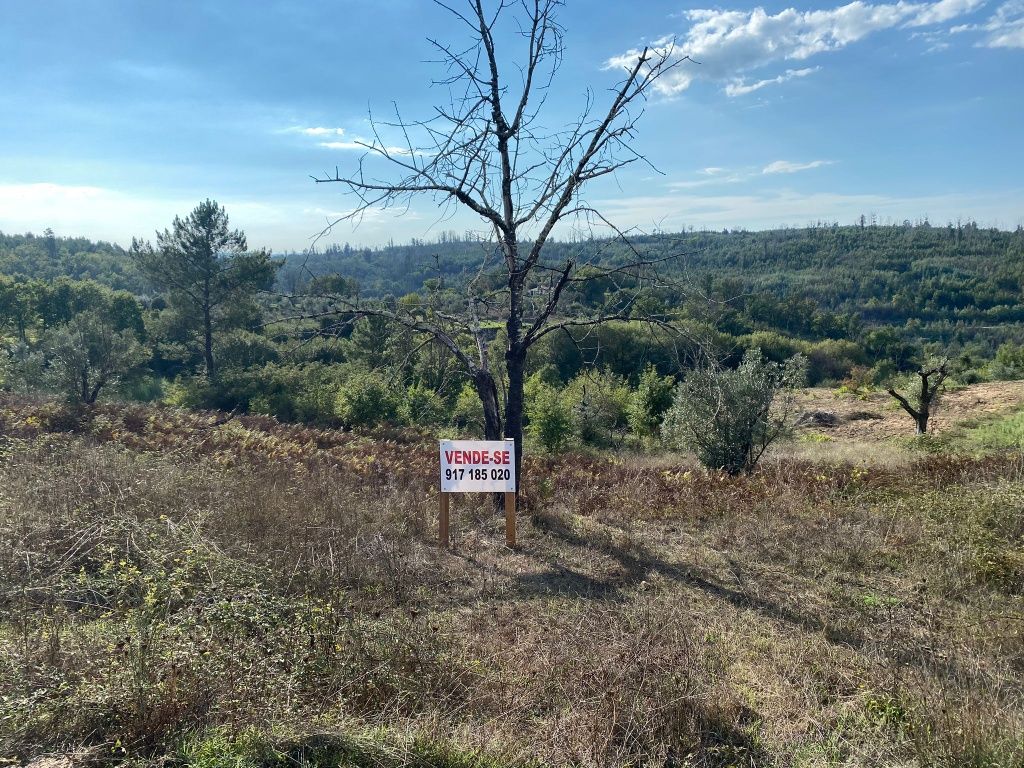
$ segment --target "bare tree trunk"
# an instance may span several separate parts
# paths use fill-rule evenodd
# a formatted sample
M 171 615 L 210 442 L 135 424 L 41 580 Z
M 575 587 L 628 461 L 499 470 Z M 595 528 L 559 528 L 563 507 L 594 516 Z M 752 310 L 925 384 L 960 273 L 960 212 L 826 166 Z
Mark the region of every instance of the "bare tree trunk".
M 928 412 L 918 414 L 918 434 L 926 434 L 928 431 Z
M 213 353 L 212 328 L 211 313 L 208 287 L 204 292 L 203 320 L 204 324 L 204 352 L 205 366 L 208 379 L 213 379 L 215 375 L 215 367 Z
M 936 366 L 927 369 L 922 367 L 917 373 L 921 380 L 921 388 L 915 399 L 917 403 L 912 403 L 905 397 L 891 387 L 886 390 L 915 421 L 917 435 L 923 435 L 927 433 L 931 410 L 941 392 L 941 387 L 948 373 L 947 367 L 948 361 L 944 360 Z
M 506 352 L 506 371 L 508 378 L 508 386 L 505 419 L 505 436 L 515 441 L 515 476 L 516 488 L 520 489 L 523 441 L 525 367 L 528 344 L 523 338 L 522 320 L 523 306 L 523 286 L 522 273 L 514 269 L 510 269 L 509 280 L 509 310 L 506 326 L 508 346 Z M 518 261 L 517 244 L 513 238 L 505 248 L 513 256 L 508 260 L 513 264 Z M 511 207 L 511 197 L 506 197 L 507 206 Z
M 915 418 L 917 429 L 916 434 L 919 435 L 927 434 L 929 418 L 929 408 L 927 404 L 922 404 L 921 408 L 918 412 Z
M 483 407 L 484 421 L 484 435 L 486 440 L 500 440 L 502 432 L 502 423 L 496 384 L 493 376 L 489 371 L 480 369 L 473 374 L 473 382 Z
M 524 403 L 524 393 L 526 349 L 521 342 L 510 346 L 506 354 L 507 371 L 509 380 L 506 413 L 505 436 L 515 441 L 515 467 L 516 489 L 520 488 L 523 445 Z

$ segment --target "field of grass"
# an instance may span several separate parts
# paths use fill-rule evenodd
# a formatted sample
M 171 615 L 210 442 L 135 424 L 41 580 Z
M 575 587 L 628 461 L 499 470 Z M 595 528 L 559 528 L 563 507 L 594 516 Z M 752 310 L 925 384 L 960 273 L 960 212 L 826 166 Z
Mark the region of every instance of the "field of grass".
M 1024 758 L 1024 457 L 1017 448 L 905 454 L 875 462 L 867 451 L 815 459 L 810 451 L 782 450 L 751 477 L 733 479 L 699 471 L 686 457 L 559 456 L 528 459 L 517 550 L 505 550 L 502 519 L 486 498 L 459 498 L 453 508 L 453 550 L 435 547 L 436 444 L 415 433 L 355 434 L 280 425 L 269 419 L 108 405 L 83 414 L 49 402 L 0 400 L 0 761 L 54 766 L 84 764 L 232 766 L 753 766 L 1023 766 Z

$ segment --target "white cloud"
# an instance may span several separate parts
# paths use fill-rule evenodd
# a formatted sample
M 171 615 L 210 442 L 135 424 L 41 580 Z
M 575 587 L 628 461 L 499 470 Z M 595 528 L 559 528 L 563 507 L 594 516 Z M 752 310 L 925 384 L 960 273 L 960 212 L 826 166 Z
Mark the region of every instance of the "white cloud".
M 350 210 L 326 207 L 339 199 L 338 193 L 312 186 L 305 200 L 293 196 L 263 200 L 235 196 L 222 191 L 204 189 L 192 195 L 157 196 L 147 191 L 46 183 L 0 183 L 0 232 L 42 232 L 49 226 L 60 236 L 80 236 L 117 243 L 127 248 L 133 236 L 152 240 L 155 232 L 170 227 L 175 216 L 185 216 L 203 197 L 212 196 L 226 209 L 232 225 L 246 232 L 249 245 L 254 248 L 269 247 L 276 251 L 301 250 L 328 223 L 349 214 Z M 357 220 L 340 224 L 331 236 L 339 242 L 350 238 L 371 244 L 423 236 L 423 214 L 402 209 L 391 211 L 373 208 Z
M 679 180 L 669 182 L 665 185 L 667 189 L 680 190 L 720 186 L 748 180 L 752 175 L 750 169 L 735 170 L 719 167 L 709 167 L 697 171 L 698 175 L 704 178 Z
M 985 47 L 996 48 L 1004 47 L 1009 48 L 1024 48 L 1024 0 L 1010 0 L 999 7 L 993 16 L 983 25 L 983 29 L 990 33 L 980 44 Z
M 803 61 L 821 53 L 840 50 L 878 31 L 904 26 L 926 26 L 959 17 L 978 8 L 986 0 L 938 0 L 934 2 L 905 2 L 872 4 L 859 0 L 835 8 L 801 11 L 791 7 L 771 15 L 761 7 L 750 11 L 742 10 L 697 9 L 687 11 L 682 15 L 692 24 L 679 39 L 662 38 L 651 44 L 654 48 L 665 51 L 670 44 L 674 53 L 688 56 L 697 63 L 686 63 L 669 72 L 656 83 L 657 90 L 667 96 L 677 95 L 688 88 L 696 79 L 733 83 L 734 96 L 750 87 L 738 81 L 743 74 L 785 61 Z M 606 68 L 630 67 L 640 52 L 634 49 L 606 61 Z M 785 74 L 753 84 L 758 87 L 790 79 Z
M 307 127 L 299 126 L 293 126 L 279 131 L 282 133 L 299 134 L 304 136 L 321 139 L 330 139 L 318 141 L 317 146 L 325 149 L 345 151 L 369 151 L 375 149 L 382 150 L 391 155 L 411 155 L 408 147 L 392 146 L 385 146 L 374 140 L 355 135 L 350 136 L 345 128 L 316 126 Z M 341 137 L 346 137 L 343 141 Z
M 783 74 L 773 78 L 759 80 L 751 83 L 747 83 L 740 79 L 728 84 L 725 88 L 726 95 L 733 97 L 744 95 L 751 93 L 772 84 L 780 84 L 794 78 L 805 77 L 820 70 L 820 66 L 795 70 L 792 69 L 788 70 Z
M 298 133 L 303 135 L 316 137 L 329 136 L 344 136 L 346 132 L 345 128 L 335 127 L 306 127 L 297 126 L 286 129 L 287 133 Z
M 782 160 L 778 160 L 769 164 L 762 169 L 762 174 L 793 173 L 816 168 L 827 165 L 832 164 L 833 161 L 825 160 L 817 160 L 805 163 L 798 163 Z
M 987 0 L 941 0 L 933 4 L 927 5 L 909 21 L 906 26 L 910 27 L 923 26 L 942 23 L 972 12 L 984 5 Z
M 408 148 L 393 146 L 383 146 L 371 140 L 358 137 L 354 137 L 350 140 L 344 141 L 339 141 L 319 142 L 318 146 L 328 149 L 347 151 L 382 151 L 390 155 L 409 155 L 411 154 Z
M 996 193 L 971 193 L 943 195 L 901 196 L 878 194 L 846 194 L 834 192 L 797 193 L 791 190 L 770 191 L 762 194 L 674 194 L 594 200 L 594 204 L 619 227 L 649 229 L 656 225 L 664 231 L 677 231 L 687 226 L 715 228 L 773 228 L 781 225 L 802 226 L 818 221 L 836 221 L 846 224 L 852 223 L 862 214 L 876 213 L 881 221 L 889 219 L 899 222 L 927 216 L 934 225 L 959 218 L 975 218 L 983 225 L 989 224 L 1011 228 L 1024 221 L 1020 216 L 1024 206 L 1024 188 Z
M 1024 48 L 1024 23 L 1018 23 L 1016 26 L 1010 27 L 991 36 L 984 41 L 984 47 L 995 48 Z
M 976 47 L 1001 48 L 1024 48 L 1024 0 L 1010 0 L 998 7 L 995 13 L 982 24 L 966 24 L 954 26 L 948 30 L 949 34 L 957 34 L 971 32 L 982 32 L 989 33 L 976 43 Z
M 360 139 L 356 140 L 319 142 L 318 145 L 323 148 L 337 150 L 366 150 L 369 144 Z

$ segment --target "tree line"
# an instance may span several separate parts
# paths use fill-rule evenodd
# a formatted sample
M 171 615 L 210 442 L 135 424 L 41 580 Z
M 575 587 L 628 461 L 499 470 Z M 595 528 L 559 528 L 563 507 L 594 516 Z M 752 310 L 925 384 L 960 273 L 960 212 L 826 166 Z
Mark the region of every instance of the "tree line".
M 486 434 L 486 415 L 477 389 L 453 351 L 430 333 L 381 313 L 333 303 L 331 297 L 359 295 L 357 281 L 338 275 L 320 277 L 320 288 L 298 298 L 271 290 L 281 263 L 264 250 L 249 251 L 244 234 L 231 228 L 225 209 L 209 200 L 149 241 L 137 240 L 125 255 L 141 282 L 139 294 L 65 276 L 50 280 L 0 276 L 0 329 L 7 340 L 1 368 L 4 388 L 55 391 L 79 403 L 92 403 L 102 394 L 188 406 L 272 415 L 283 420 L 359 429 L 386 424 L 411 426 L 447 434 Z M 696 448 L 731 468 L 751 463 L 778 434 L 764 418 L 776 392 L 800 383 L 891 384 L 896 376 L 917 371 L 926 348 L 909 343 L 893 328 L 868 326 L 853 315 L 829 312 L 805 297 L 734 293 L 737 287 L 718 282 L 694 300 L 660 309 L 672 322 L 672 332 L 648 321 L 648 314 L 581 327 L 568 326 L 532 345 L 524 365 L 524 430 L 542 450 L 559 451 L 571 446 L 681 445 L 714 438 L 698 405 L 702 393 L 749 403 L 726 410 L 748 426 L 748 439 L 739 447 L 713 443 Z M 988 357 L 964 353 L 943 363 L 942 373 L 963 381 L 1024 376 L 1024 347 L 1008 342 Z M 507 343 L 500 323 L 492 323 L 478 338 L 467 332 L 452 338 L 467 355 L 484 338 L 500 401 L 509 382 L 501 357 Z M 414 313 L 446 310 L 456 289 L 431 283 L 387 305 Z M 615 287 L 596 280 L 570 289 L 567 312 L 584 312 Z M 735 423 L 722 428 L 736 434 Z

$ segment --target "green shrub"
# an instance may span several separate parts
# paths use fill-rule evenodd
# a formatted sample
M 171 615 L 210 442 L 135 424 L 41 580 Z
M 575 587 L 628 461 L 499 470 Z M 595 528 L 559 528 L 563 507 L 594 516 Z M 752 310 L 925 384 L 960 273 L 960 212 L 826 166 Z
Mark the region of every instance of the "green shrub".
M 75 316 L 66 323 L 49 330 L 44 334 L 41 345 L 46 360 L 45 381 L 53 388 L 74 401 L 93 404 L 103 390 L 115 385 L 128 374 L 145 362 L 149 356 L 132 330 L 119 330 L 101 314 L 95 311 L 86 311 Z
M 672 404 L 675 382 L 673 378 L 659 376 L 653 366 L 648 365 L 641 374 L 636 391 L 631 394 L 628 410 L 628 420 L 631 428 L 635 434 L 646 437 L 656 435 L 664 415 Z
M 580 442 L 598 445 L 607 445 L 613 442 L 615 434 L 627 425 L 631 392 L 624 379 L 608 371 L 581 373 L 565 387 L 564 395 L 571 406 L 572 421 L 574 435 Z
M 339 420 L 347 427 L 365 427 L 389 422 L 394 423 L 399 420 L 400 397 L 383 372 L 357 372 L 348 377 L 337 393 L 335 404 L 335 412 Z
M 529 418 L 528 431 L 548 452 L 556 452 L 564 448 L 572 435 L 573 422 L 571 410 L 563 393 L 550 384 L 532 381 L 528 391 L 527 410 Z
M 846 379 L 859 366 L 865 362 L 864 350 L 857 343 L 847 340 L 829 339 L 813 344 L 807 352 L 808 364 L 808 383 L 813 386 L 828 381 L 834 382 Z
M 1006 342 L 999 347 L 996 353 L 995 358 L 989 365 L 989 373 L 992 378 L 998 380 L 1012 380 L 1024 378 L 1024 345 L 1020 345 L 1010 342 Z
M 247 412 L 273 416 L 283 421 L 314 423 L 328 425 L 337 423 L 336 401 L 345 369 L 341 366 L 333 366 L 313 363 L 296 366 L 284 366 L 273 364 L 251 369 L 222 369 L 216 380 L 211 382 L 203 376 L 181 377 L 164 387 L 164 402 L 170 405 L 192 408 Z
M 262 335 L 244 330 L 232 330 L 218 339 L 216 346 L 216 356 L 219 368 L 247 368 L 260 367 L 278 361 L 279 355 L 278 350 L 271 340 Z
M 750 352 L 754 351 L 771 361 L 780 363 L 791 358 L 796 355 L 807 351 L 808 344 L 775 331 L 760 331 L 740 337 L 738 340 L 746 351 Z
M 782 364 L 764 360 L 757 350 L 749 350 L 736 370 L 709 364 L 693 370 L 678 388 L 674 402 L 662 425 L 663 438 L 669 446 L 693 450 L 702 464 L 711 469 L 719 469 L 733 475 L 750 472 L 771 443 L 789 431 L 793 406 L 791 394 L 795 387 L 802 385 L 806 376 L 806 359 L 799 355 Z M 785 395 L 780 403 L 779 394 Z
M 419 384 L 415 384 L 406 389 L 404 398 L 401 403 L 398 411 L 402 421 L 408 424 L 423 426 L 433 426 L 441 424 L 445 421 L 446 406 L 444 401 L 437 392 L 426 386 Z
M 483 406 L 477 393 L 472 383 L 467 382 L 460 391 L 457 397 L 451 418 L 454 427 L 482 434 L 484 426 Z

